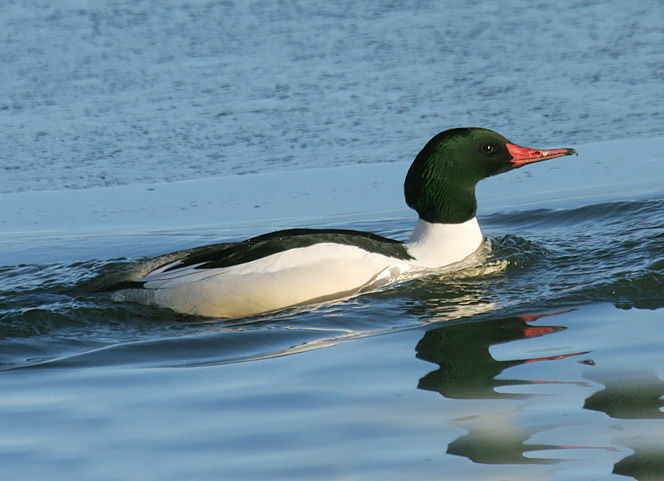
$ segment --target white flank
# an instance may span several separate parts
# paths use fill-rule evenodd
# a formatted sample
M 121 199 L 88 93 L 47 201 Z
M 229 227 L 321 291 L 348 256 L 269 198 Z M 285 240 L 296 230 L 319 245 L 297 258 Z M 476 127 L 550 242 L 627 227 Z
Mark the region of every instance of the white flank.
M 410 241 L 406 246 L 413 260 L 406 261 L 367 251 L 358 247 L 332 243 L 321 243 L 306 247 L 292 249 L 249 262 L 229 267 L 197 269 L 197 265 L 177 267 L 179 261 L 168 264 L 137 280 L 144 283 L 143 288 L 122 290 L 115 294 L 115 299 L 139 302 L 169 308 L 181 313 L 210 317 L 239 317 L 271 311 L 294 305 L 338 299 L 381 287 L 404 278 L 409 271 L 444 267 L 461 261 L 476 251 L 484 241 L 477 222 L 474 218 L 462 224 L 434 224 L 419 220 Z
M 411 267 L 407 262 L 363 250 L 357 247 L 330 243 L 322 243 L 307 247 L 293 249 L 250 262 L 230 267 L 214 269 L 196 269 L 194 265 L 163 272 L 169 267 L 164 267 L 137 281 L 145 283 L 143 289 L 130 289 L 119 291 L 115 299 L 140 302 L 169 308 L 182 313 L 211 317 L 240 317 L 279 309 L 308 302 L 324 301 L 356 294 L 361 289 L 376 284 L 383 285 L 396 280 Z

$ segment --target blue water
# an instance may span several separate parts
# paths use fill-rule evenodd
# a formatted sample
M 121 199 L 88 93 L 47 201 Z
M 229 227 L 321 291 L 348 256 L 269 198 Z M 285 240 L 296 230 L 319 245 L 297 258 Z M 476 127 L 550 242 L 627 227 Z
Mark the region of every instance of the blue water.
M 662 475 L 664 371 L 662 309 L 663 201 L 657 198 L 592 204 L 578 208 L 497 213 L 481 219 L 493 246 L 484 267 L 443 277 L 420 279 L 394 289 L 312 309 L 293 310 L 241 320 L 196 322 L 162 310 L 115 303 L 98 296 L 73 298 L 61 290 L 110 261 L 7 266 L 3 270 L 1 350 L 2 467 L 11 479 L 183 479 L 375 479 L 434 478 L 442 475 L 465 479 L 611 479 L 611 472 L 652 480 Z M 350 225 L 397 237 L 407 235 L 407 219 L 387 219 Z M 143 238 L 123 238 L 123 242 L 143 243 Z
M 664 478 L 664 323 L 664 189 L 664 157 L 644 154 L 635 138 L 662 137 L 663 12 L 660 2 L 562 2 L 534 5 L 512 2 L 383 2 L 368 7 L 358 3 L 180 2 L 103 2 L 49 6 L 26 2 L 2 6 L 3 59 L 0 146 L 4 192 L 25 192 L 25 198 L 1 194 L 0 235 L 0 478 L 14 480 L 57 479 L 416 480 L 652 480 Z M 588 189 L 569 190 L 582 168 L 568 170 L 569 181 L 534 165 L 500 197 L 480 207 L 480 222 L 490 244 L 482 264 L 447 276 L 432 276 L 341 302 L 230 321 L 193 319 L 164 310 L 114 302 L 104 295 L 74 295 L 80 280 L 139 258 L 212 241 L 233 240 L 260 232 L 264 224 L 248 219 L 229 234 L 223 209 L 200 231 L 163 224 L 170 212 L 142 212 L 139 228 L 119 222 L 87 233 L 72 217 L 59 231 L 47 230 L 40 213 L 21 211 L 20 200 L 56 202 L 62 190 L 346 164 L 409 160 L 436 131 L 463 124 L 485 125 L 525 145 L 578 147 Z M 406 240 L 414 222 L 412 214 L 375 209 L 364 212 L 292 219 L 297 224 L 355 228 Z M 619 158 L 584 157 L 583 144 L 625 138 L 629 155 Z M 629 187 L 598 195 L 592 179 L 618 177 L 626 162 L 634 173 Z M 542 189 L 542 197 L 514 206 L 529 179 Z M 81 195 L 104 217 L 104 188 Z M 26 232 L 17 232 L 15 219 L 22 219 Z M 197 190 L 179 187 L 196 201 Z M 238 174 L 236 185 L 254 185 Z M 49 197 L 35 194 L 46 189 L 58 191 Z M 384 192 L 390 200 L 402 192 Z
M 6 2 L 0 6 L 0 86 L 0 152 L 1 192 L 71 188 L 193 178 L 210 175 L 411 159 L 424 140 L 444 129 L 461 126 L 482 126 L 496 130 L 514 141 L 576 144 L 620 138 L 661 136 L 664 120 L 664 55 L 662 51 L 664 6 L 660 0 L 629 0 L 532 2 L 522 0 L 486 1 L 387 0 L 372 2 L 307 0 L 295 2 L 264 1 L 132 0 L 81 2 L 73 1 L 50 4 L 36 1 Z

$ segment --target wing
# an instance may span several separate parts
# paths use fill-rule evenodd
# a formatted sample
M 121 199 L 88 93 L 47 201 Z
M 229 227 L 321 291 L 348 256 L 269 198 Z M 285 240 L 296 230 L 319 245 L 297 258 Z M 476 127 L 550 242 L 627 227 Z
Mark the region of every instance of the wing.
M 366 232 L 336 229 L 290 229 L 263 235 L 240 242 L 219 244 L 180 251 L 138 263 L 131 270 L 131 275 L 127 275 L 122 278 L 116 277 L 114 282 L 105 283 L 101 290 L 108 291 L 129 288 L 141 288 L 147 283 L 158 281 L 154 286 L 162 285 L 162 281 L 188 277 L 188 281 L 197 281 L 219 273 L 219 269 L 240 265 L 293 249 L 307 247 L 323 243 L 331 243 L 356 247 L 372 253 L 376 253 L 403 260 L 411 260 L 404 243 Z
M 135 281 L 166 266 L 179 263 L 184 259 L 198 256 L 211 255 L 215 253 L 222 253 L 227 249 L 238 243 L 220 243 L 211 245 L 197 247 L 178 251 L 152 258 L 139 261 L 117 268 L 110 272 L 102 274 L 90 280 L 86 281 L 79 287 L 85 292 L 103 292 L 112 291 L 129 287 L 140 287 L 140 283 Z
M 292 249 L 306 247 L 321 243 L 332 243 L 352 246 L 360 248 L 366 251 L 404 260 L 413 259 L 408 253 L 405 245 L 401 242 L 373 234 L 359 231 L 336 229 L 290 229 L 263 235 L 233 244 L 229 244 L 226 248 L 209 252 L 194 253 L 181 259 L 162 272 L 196 265 L 195 269 L 207 269 L 229 267 L 242 264 L 263 258 L 278 253 Z

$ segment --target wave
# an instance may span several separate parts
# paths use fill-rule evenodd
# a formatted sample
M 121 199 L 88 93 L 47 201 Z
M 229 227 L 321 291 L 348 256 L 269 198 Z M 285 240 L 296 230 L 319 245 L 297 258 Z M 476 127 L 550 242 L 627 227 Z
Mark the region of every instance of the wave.
M 486 218 L 490 242 L 480 261 L 454 273 L 442 273 L 413 280 L 353 299 L 308 309 L 293 309 L 236 321 L 210 321 L 181 316 L 166 310 L 131 304 L 117 304 L 105 295 L 72 295 L 72 291 L 81 281 L 108 269 L 124 265 L 136 259 L 93 259 L 85 261 L 5 266 L 0 269 L 0 336 L 6 346 L 0 364 L 6 367 L 61 357 L 102 348 L 145 342 L 160 344 L 162 340 L 220 330 L 226 333 L 259 330 L 267 332 L 257 337 L 249 351 L 228 352 L 214 358 L 234 361 L 256 358 L 281 351 L 276 333 L 289 330 L 287 338 L 291 346 L 307 345 L 314 339 L 319 347 L 363 336 L 430 323 L 490 316 L 493 311 L 558 308 L 586 304 L 608 302 L 622 308 L 660 309 L 664 306 L 664 200 L 651 200 L 608 202 L 567 209 L 541 209 L 492 215 Z M 372 227 L 384 234 L 402 236 L 408 231 L 407 221 L 399 219 L 384 222 L 374 221 Z M 274 333 L 275 344 L 268 341 Z

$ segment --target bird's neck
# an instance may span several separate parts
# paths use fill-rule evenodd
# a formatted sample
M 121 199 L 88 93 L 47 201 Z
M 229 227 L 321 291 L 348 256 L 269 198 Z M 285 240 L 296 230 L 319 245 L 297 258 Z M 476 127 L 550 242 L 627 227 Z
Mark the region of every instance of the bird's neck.
M 471 219 L 461 223 L 431 223 L 420 218 L 407 245 L 409 254 L 414 257 L 417 264 L 429 268 L 443 267 L 463 260 L 477 250 L 483 242 L 483 236 L 476 218 L 472 217 Z

